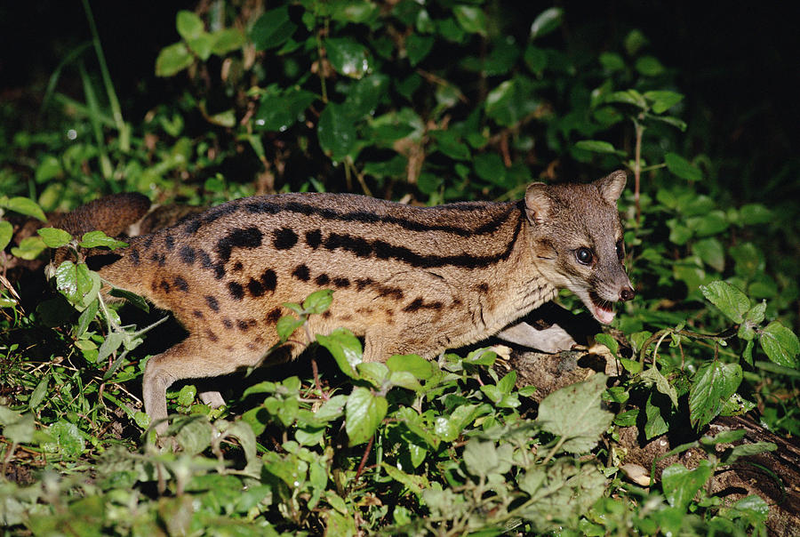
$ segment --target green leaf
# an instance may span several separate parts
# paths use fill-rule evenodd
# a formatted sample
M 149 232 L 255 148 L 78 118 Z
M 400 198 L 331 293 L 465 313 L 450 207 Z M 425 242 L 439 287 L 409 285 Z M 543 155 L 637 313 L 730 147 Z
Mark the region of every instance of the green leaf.
M 598 140 L 583 140 L 576 143 L 575 147 L 579 149 L 604 154 L 614 154 L 624 156 L 626 152 L 618 150 L 611 144 L 607 142 Z
M 701 237 L 706 236 L 716 235 L 729 228 L 729 223 L 724 212 L 720 210 L 714 210 L 702 216 L 695 216 L 686 219 L 686 223 L 689 228 L 694 231 L 696 235 Z
M 38 383 L 36 387 L 31 394 L 28 404 L 28 410 L 35 410 L 42 402 L 47 394 L 47 390 L 51 379 L 50 375 L 45 375 Z
M 362 45 L 349 38 L 329 38 L 324 41 L 329 61 L 335 70 L 341 74 L 353 78 L 359 79 L 371 71 L 372 67 L 369 58 L 368 50 Z
M 670 384 L 666 377 L 655 367 L 650 367 L 640 375 L 640 379 L 648 383 L 652 382 L 658 392 L 669 397 L 673 407 L 678 408 L 678 395 L 675 387 Z
M 796 334 L 792 331 L 784 326 L 778 321 L 771 321 L 759 334 L 759 342 L 770 360 L 775 363 L 782 366 L 795 368 L 798 367 L 797 357 L 800 352 L 800 343 Z
M 606 376 L 602 374 L 597 374 L 589 380 L 562 388 L 547 396 L 540 404 L 537 421 L 545 431 L 567 439 L 562 448 L 569 453 L 583 453 L 593 449 L 600 437 L 609 427 L 614 417 L 612 413 L 601 408 L 601 396 L 605 390 Z
M 684 97 L 683 95 L 669 91 L 649 91 L 644 93 L 644 97 L 648 100 L 652 102 L 652 111 L 656 114 L 660 114 L 668 110 L 680 102 Z
M 301 327 L 305 323 L 305 319 L 299 319 L 290 315 L 286 315 L 281 317 L 276 324 L 276 330 L 279 337 L 282 342 L 287 341 L 297 329 Z
M 724 405 L 737 390 L 742 380 L 742 370 L 740 365 L 732 363 L 728 364 L 716 361 L 702 365 L 695 376 L 689 395 L 690 420 L 694 425 L 701 427 L 707 424 L 720 413 Z
M 363 78 L 352 86 L 348 94 L 344 107 L 351 118 L 358 119 L 370 116 L 373 114 L 381 98 L 385 96 L 390 81 L 389 77 L 383 74 L 375 74 Z
M 77 305 L 82 303 L 85 296 L 92 291 L 93 285 L 93 279 L 89 269 L 85 263 L 76 264 L 71 261 L 65 261 L 56 269 L 56 287 L 71 303 Z
M 381 462 L 381 466 L 386 472 L 389 477 L 402 484 L 412 492 L 417 495 L 421 495 L 423 490 L 428 488 L 430 484 L 426 475 L 414 475 L 408 474 L 397 468 L 385 462 Z
M 531 26 L 530 33 L 530 38 L 533 40 L 541 37 L 550 33 L 556 29 L 561 25 L 563 18 L 563 10 L 557 7 L 553 7 L 546 10 L 539 14 L 534 20 Z
M 474 156 L 473 163 L 476 174 L 481 178 L 495 185 L 503 186 L 506 184 L 507 170 L 500 156 L 496 153 L 484 153 Z
M 162 77 L 167 77 L 172 76 L 194 64 L 194 57 L 183 42 L 179 42 L 161 49 L 156 61 L 156 75 Z
M 345 410 L 345 428 L 349 439 L 348 446 L 354 446 L 366 442 L 374 435 L 386 414 L 388 409 L 388 403 L 385 397 L 374 395 L 369 389 L 361 387 L 355 387 L 348 398 Z
M 260 16 L 251 29 L 250 36 L 257 50 L 260 51 L 278 47 L 287 41 L 293 34 L 298 27 L 290 20 L 287 6 L 283 6 L 266 12 Z
M 78 427 L 67 421 L 61 420 L 51 425 L 47 431 L 54 440 L 53 442 L 47 442 L 42 444 L 42 449 L 47 452 L 53 453 L 57 453 L 66 458 L 75 458 L 81 455 L 85 449 L 85 442 Z
M 187 40 L 187 44 L 192 52 L 203 61 L 207 61 L 211 54 L 214 39 L 211 34 L 205 33 L 196 38 Z
M 435 130 L 430 132 L 431 137 L 436 140 L 436 148 L 444 154 L 455 160 L 466 160 L 470 159 L 471 155 L 469 148 L 460 138 L 458 134 L 452 131 Z
M 355 127 L 351 118 L 343 106 L 330 102 L 320 116 L 317 132 L 320 145 L 324 152 L 335 162 L 341 161 L 354 150 L 357 140 L 357 135 Z
M 435 41 L 434 37 L 421 35 L 416 33 L 409 36 L 406 40 L 406 50 L 409 61 L 412 67 L 416 65 L 427 57 L 431 50 Z
M 22 197 L 12 197 L 0 205 L 9 210 L 28 216 L 32 217 L 44 222 L 47 220 L 45 214 L 36 202 L 28 198 Z
M 660 400 L 664 400 L 655 393 L 651 393 L 648 397 L 645 407 L 645 413 L 646 419 L 644 427 L 645 438 L 648 440 L 664 434 L 669 431 L 669 427 L 663 415 L 667 410 L 665 407 L 662 412 L 662 405 L 657 404 Z
M 2 427 L 2 432 L 3 436 L 15 444 L 28 443 L 33 440 L 35 429 L 34 415 L 30 412 L 23 414 L 15 412 L 4 406 L 0 406 L 0 424 Z
M 684 512 L 688 505 L 697 493 L 704 485 L 713 473 L 713 469 L 709 466 L 704 464 L 694 470 L 690 470 L 679 464 L 674 464 L 664 469 L 662 473 L 662 485 L 664 493 L 670 505 L 679 509 Z
M 743 320 L 743 316 L 750 308 L 750 300 L 742 291 L 727 282 L 721 281 L 716 281 L 705 285 L 701 285 L 700 289 L 704 297 L 717 307 L 723 314 L 736 323 L 741 323 Z
M 665 69 L 658 59 L 652 56 L 643 56 L 636 61 L 635 67 L 638 72 L 646 76 L 657 76 L 663 73 Z
M 665 162 L 669 171 L 679 177 L 691 181 L 699 181 L 703 179 L 702 172 L 687 160 L 679 155 L 670 152 L 665 155 Z
M 518 76 L 510 80 L 506 80 L 488 93 L 486 100 L 486 114 L 501 126 L 510 126 L 514 125 L 536 110 L 538 106 L 538 101 L 534 95 L 531 82 L 524 77 Z
M 752 204 L 746 204 L 739 209 L 739 220 L 742 225 L 754 225 L 768 223 L 772 221 L 774 217 L 773 212 L 762 204 L 754 203 Z
M 494 443 L 490 441 L 483 441 L 473 438 L 468 441 L 464 449 L 463 456 L 463 460 L 467 470 L 470 474 L 480 477 L 485 477 L 496 472 L 500 465 L 497 449 Z
M 4 250 L 11 240 L 13 236 L 13 227 L 11 223 L 4 220 L 0 222 L 0 250 Z
M 132 292 L 117 288 L 114 288 L 108 293 L 112 296 L 125 299 L 126 300 L 139 309 L 147 313 L 150 311 L 149 306 L 145 299 L 139 295 Z
M 388 368 L 382 362 L 361 362 L 355 366 L 359 376 L 359 377 L 368 381 L 376 388 L 380 388 L 387 379 L 389 374 Z
M 211 34 L 213 39 L 212 50 L 213 53 L 221 56 L 238 49 L 242 48 L 246 43 L 246 39 L 243 33 L 238 28 L 227 28 L 216 31 Z
M 63 230 L 50 227 L 37 230 L 37 234 L 42 237 L 42 239 L 45 245 L 50 248 L 58 248 L 66 245 L 70 243 L 72 239 L 72 235 L 64 230 Z
M 344 328 L 336 328 L 329 336 L 319 335 L 316 336 L 317 341 L 331 353 L 342 371 L 348 376 L 355 379 L 360 377 L 355 371 L 355 367 L 362 362 L 362 350 L 360 341 L 348 330 Z
M 703 260 L 705 263 L 719 272 L 723 272 L 725 265 L 725 255 L 724 248 L 721 242 L 715 238 L 709 238 L 698 241 L 692 245 L 692 252 Z
M 602 100 L 603 103 L 621 103 L 631 105 L 644 110 L 648 107 L 647 102 L 643 95 L 642 95 L 637 91 L 633 89 L 628 90 L 613 92 L 604 96 Z
M 105 247 L 113 250 L 117 248 L 123 248 L 129 245 L 126 243 L 107 236 L 103 231 L 96 230 L 84 234 L 80 243 L 79 246 L 86 248 L 92 248 Z
M 200 17 L 196 13 L 186 10 L 182 10 L 177 13 L 176 20 L 176 24 L 177 30 L 183 39 L 188 40 L 197 38 L 204 33 L 204 25 Z
M 329 289 L 322 289 L 312 293 L 307 297 L 303 303 L 303 307 L 306 312 L 310 314 L 321 314 L 328 310 L 333 300 L 333 291 Z
M 427 360 L 417 355 L 394 355 L 387 360 L 386 364 L 390 371 L 395 372 L 408 372 L 414 375 L 415 378 L 423 380 L 430 379 L 433 374 L 434 364 Z
M 63 174 L 63 169 L 61 165 L 61 161 L 53 155 L 44 155 L 41 159 L 35 173 L 35 180 L 38 185 L 46 182 Z
M 286 90 L 282 95 L 268 92 L 262 96 L 260 106 L 253 119 L 255 127 L 260 130 L 283 132 L 303 118 L 306 110 L 318 98 L 313 93 L 303 90 L 293 88 Z
M 78 324 L 76 328 L 76 336 L 81 337 L 88 329 L 89 325 L 94 319 L 99 308 L 99 304 L 98 301 L 91 301 L 86 309 L 80 315 Z
M 483 35 L 487 35 L 486 22 L 486 18 L 484 13 L 481 8 L 474 6 L 460 4 L 453 7 L 453 12 L 460 26 L 468 33 L 477 33 Z

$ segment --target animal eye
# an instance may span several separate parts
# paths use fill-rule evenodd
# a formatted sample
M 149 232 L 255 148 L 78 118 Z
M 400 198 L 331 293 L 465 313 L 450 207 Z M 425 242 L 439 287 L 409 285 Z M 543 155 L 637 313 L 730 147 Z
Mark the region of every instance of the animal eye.
M 624 249 L 624 245 L 621 239 L 616 243 L 616 252 L 619 260 L 621 261 L 624 257 L 625 253 Z
M 589 265 L 592 261 L 593 257 L 593 253 L 591 249 L 583 247 L 576 250 L 575 255 L 578 262 L 585 265 Z

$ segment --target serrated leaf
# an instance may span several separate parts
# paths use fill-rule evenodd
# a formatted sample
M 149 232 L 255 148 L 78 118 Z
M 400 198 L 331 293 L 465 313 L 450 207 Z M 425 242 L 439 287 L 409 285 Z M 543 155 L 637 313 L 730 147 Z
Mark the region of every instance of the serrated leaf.
M 94 319 L 99 308 L 99 304 L 98 301 L 91 301 L 85 310 L 81 313 L 76 330 L 76 337 L 80 337 L 87 331 L 90 324 Z
M 796 334 L 792 331 L 784 326 L 778 321 L 771 321 L 759 334 L 759 342 L 767 355 L 771 361 L 781 366 L 795 368 L 798 366 L 797 357 L 800 352 L 800 342 Z
M 605 391 L 606 375 L 598 374 L 588 380 L 562 388 L 547 396 L 540 404 L 537 421 L 547 432 L 567 439 L 562 448 L 569 453 L 581 453 L 591 450 L 596 444 L 600 437 L 609 427 L 613 419 L 613 414 L 601 408 L 601 395 Z
M 494 443 L 490 441 L 481 441 L 477 439 L 470 439 L 465 446 L 462 457 L 467 470 L 471 474 L 478 477 L 485 477 L 496 471 L 500 463 L 496 447 Z
M 355 366 L 359 376 L 359 377 L 368 381 L 376 388 L 380 388 L 388 377 L 389 371 L 385 364 L 378 362 L 361 362 Z
M 539 14 L 534 20 L 531 26 L 530 33 L 531 40 L 539 38 L 550 33 L 556 29 L 561 25 L 563 17 L 563 10 L 557 7 L 553 7 L 546 10 Z
M 259 17 L 251 29 L 250 36 L 257 50 L 260 51 L 278 47 L 287 41 L 293 34 L 298 26 L 290 20 L 287 6 L 277 8 L 267 11 Z
M 377 107 L 380 100 L 386 93 L 389 83 L 389 77 L 383 74 L 376 74 L 365 77 L 353 84 L 348 94 L 344 107 L 350 117 L 355 119 L 367 117 L 371 116 Z
M 664 375 L 655 367 L 650 367 L 640 375 L 641 380 L 653 383 L 658 392 L 668 396 L 674 408 L 678 408 L 678 396 L 675 387 L 671 385 Z
M 743 316 L 750 308 L 750 300 L 742 291 L 727 282 L 721 281 L 716 281 L 705 285 L 701 285 L 700 289 L 704 297 L 717 307 L 723 314 L 736 323 L 741 323 L 743 320 Z
M 330 102 L 320 116 L 317 131 L 320 146 L 327 155 L 336 162 L 341 161 L 355 149 L 357 140 L 357 133 L 351 117 L 344 106 Z
M 98 362 L 101 362 L 111 355 L 116 352 L 123 343 L 124 334 L 117 332 L 112 332 L 107 335 L 98 352 Z
M 166 47 L 161 50 L 157 58 L 155 71 L 157 76 L 164 77 L 172 76 L 194 64 L 194 57 L 190 52 L 185 43 L 179 42 Z
M 85 441 L 78 427 L 67 421 L 61 420 L 51 425 L 47 430 L 48 434 L 55 440 L 52 442 L 46 442 L 42 444 L 42 450 L 52 453 L 56 453 L 68 458 L 75 458 L 81 455 L 85 449 Z
M 486 24 L 486 18 L 484 13 L 481 8 L 474 6 L 460 4 L 453 7 L 453 12 L 460 26 L 468 33 L 476 33 L 483 35 L 487 35 Z
M 669 152 L 665 156 L 665 162 L 667 167 L 670 172 L 679 177 L 691 181 L 699 181 L 703 179 L 702 172 L 683 157 L 674 153 Z
M 296 330 L 304 324 L 305 320 L 296 318 L 290 315 L 286 315 L 281 317 L 276 324 L 276 331 L 281 341 L 284 342 L 288 340 Z
M 303 307 L 306 312 L 310 314 L 321 314 L 328 310 L 333 300 L 333 291 L 329 289 L 322 289 L 312 293 L 307 297 L 303 303 Z
M 741 224 L 746 225 L 752 225 L 768 223 L 772 221 L 774 217 L 773 212 L 762 204 L 755 203 L 751 204 L 746 204 L 739 209 L 739 219 Z
M 690 420 L 696 426 L 701 427 L 707 424 L 720 413 L 724 405 L 737 390 L 742 380 L 742 370 L 740 365 L 732 363 L 728 364 L 715 361 L 702 365 L 695 376 L 689 395 Z
M 649 440 L 668 432 L 669 428 L 662 411 L 662 407 L 653 402 L 654 399 L 658 400 L 657 394 L 651 393 L 648 397 L 645 407 L 645 415 L 646 419 L 644 427 L 645 438 Z
M 366 442 L 374 435 L 386 414 L 388 409 L 388 403 L 385 397 L 373 394 L 369 389 L 361 387 L 355 387 L 348 398 L 345 410 L 345 428 L 349 439 L 348 446 L 354 446 Z
M 20 414 L 0 405 L 0 425 L 2 425 L 2 432 L 3 436 L 12 442 L 18 444 L 32 442 L 35 430 L 35 425 L 33 413 Z
M 46 216 L 42 210 L 36 202 L 28 198 L 22 197 L 12 197 L 2 205 L 9 210 L 28 216 L 32 217 L 44 222 L 46 221 Z
M 510 80 L 506 80 L 488 93 L 486 100 L 486 114 L 501 126 L 510 126 L 514 125 L 536 110 L 538 106 L 538 101 L 535 97 L 531 82 L 524 77 L 518 76 Z
M 336 328 L 329 336 L 317 335 L 316 340 L 331 353 L 341 370 L 348 376 L 355 379 L 360 377 L 355 371 L 355 367 L 362 362 L 362 349 L 360 341 L 348 330 L 344 328 Z
M 603 103 L 620 103 L 632 105 L 642 109 L 647 109 L 647 103 L 644 97 L 637 90 L 629 89 L 631 90 L 619 91 L 610 93 L 604 96 L 602 100 Z
M 93 286 L 93 282 L 88 268 L 85 263 L 76 264 L 71 261 L 65 261 L 56 269 L 56 288 L 73 304 L 81 304 L 85 295 L 91 291 Z
M 370 72 L 372 67 L 369 58 L 369 51 L 362 45 L 349 38 L 329 38 L 324 41 L 329 61 L 335 70 L 341 74 L 353 78 L 359 79 Z
M 72 239 L 72 235 L 64 230 L 49 227 L 37 230 L 37 234 L 41 237 L 46 246 L 52 248 L 58 248 L 66 245 L 70 243 Z

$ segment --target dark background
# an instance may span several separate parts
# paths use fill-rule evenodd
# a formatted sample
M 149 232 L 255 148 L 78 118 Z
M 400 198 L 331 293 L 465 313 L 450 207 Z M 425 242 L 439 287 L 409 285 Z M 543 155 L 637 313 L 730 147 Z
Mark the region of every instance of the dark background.
M 673 1 L 651 2 L 619 1 L 565 4 L 566 22 L 561 30 L 585 46 L 606 47 L 618 42 L 632 29 L 639 28 L 649 40 L 648 51 L 677 73 L 678 90 L 687 96 L 684 118 L 689 124 L 687 156 L 705 152 L 715 163 L 720 183 L 727 185 L 733 202 L 795 203 L 800 197 L 800 160 L 797 153 L 800 76 L 800 34 L 791 5 L 744 2 L 708 3 Z M 68 53 L 91 37 L 81 1 L 46 0 L 33 2 L 4 2 L 0 7 L 0 98 L 17 106 L 17 119 L 29 130 L 31 120 L 46 129 L 46 117 L 38 113 L 48 79 Z M 195 2 L 96 1 L 91 3 L 109 68 L 126 117 L 133 122 L 179 87 L 178 80 L 165 80 L 154 77 L 155 59 L 161 48 L 178 40 L 174 14 L 181 9 L 193 9 Z M 496 2 L 505 11 L 513 14 L 508 29 L 525 40 L 534 16 L 553 4 Z M 65 74 L 59 80 L 58 90 L 81 97 L 80 78 Z

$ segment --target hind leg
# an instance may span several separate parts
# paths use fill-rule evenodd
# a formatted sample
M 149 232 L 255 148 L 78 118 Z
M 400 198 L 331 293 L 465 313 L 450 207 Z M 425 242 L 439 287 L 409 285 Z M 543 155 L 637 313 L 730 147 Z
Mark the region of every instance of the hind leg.
M 145 369 L 143 381 L 143 395 L 145 410 L 159 435 L 164 435 L 168 425 L 167 420 L 166 391 L 175 381 L 192 378 L 215 377 L 231 373 L 242 367 L 257 365 L 263 357 L 264 351 L 243 351 L 236 349 L 224 349 L 211 345 L 205 340 L 189 338 L 149 360 Z M 202 392 L 201 397 L 204 402 L 220 406 L 225 403 L 219 392 Z

